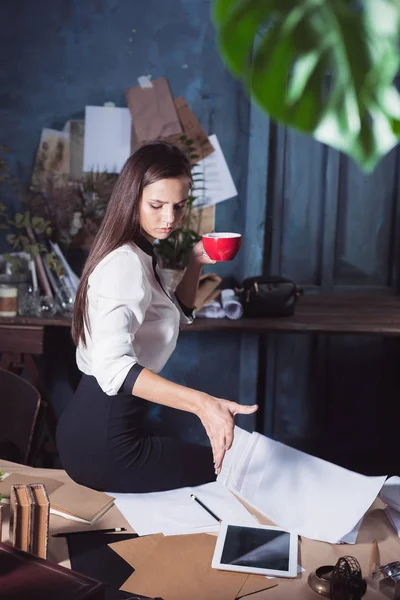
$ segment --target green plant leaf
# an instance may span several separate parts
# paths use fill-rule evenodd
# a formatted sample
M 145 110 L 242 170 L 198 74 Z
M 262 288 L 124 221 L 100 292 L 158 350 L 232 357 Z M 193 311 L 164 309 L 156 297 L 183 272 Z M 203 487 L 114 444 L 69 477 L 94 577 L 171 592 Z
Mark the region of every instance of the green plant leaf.
M 19 237 L 14 234 L 9 234 L 6 239 L 9 244 L 13 249 L 13 250 L 17 250 L 19 246 Z
M 20 213 L 16 213 L 15 215 L 14 222 L 16 227 L 20 229 L 25 227 L 24 220 L 25 219 L 24 214 Z
M 357 3 L 345 0 L 245 0 L 213 0 L 213 15 L 220 50 L 225 63 L 235 76 L 242 79 L 253 100 L 272 118 L 304 133 L 311 134 L 318 140 L 346 153 L 354 159 L 367 171 L 372 170 L 379 160 L 397 144 L 400 133 L 400 96 L 392 83 L 400 65 L 398 47 L 400 24 L 400 4 L 395 0 L 361 0 Z

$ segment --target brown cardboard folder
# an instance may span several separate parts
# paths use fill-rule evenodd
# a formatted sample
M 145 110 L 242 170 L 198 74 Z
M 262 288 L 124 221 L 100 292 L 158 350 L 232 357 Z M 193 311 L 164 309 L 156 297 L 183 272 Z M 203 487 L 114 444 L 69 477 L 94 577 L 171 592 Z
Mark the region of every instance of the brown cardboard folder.
M 133 567 L 135 571 L 122 586 L 121 590 L 146 596 L 160 596 L 165 600 L 187 600 L 192 597 L 198 600 L 233 600 L 244 595 L 276 586 L 276 581 L 260 576 L 236 572 L 220 571 L 212 568 L 211 564 L 216 542 L 216 536 L 205 534 L 195 534 L 163 537 L 162 533 L 110 544 L 110 547 Z
M 94 524 L 114 503 L 114 498 L 102 493 L 80 485 L 75 483 L 64 483 L 50 478 L 33 476 L 17 473 L 11 473 L 0 481 L 0 493 L 6 498 L 10 498 L 11 485 L 22 484 L 44 483 L 50 500 L 50 512 L 59 516 L 79 522 L 90 524 Z

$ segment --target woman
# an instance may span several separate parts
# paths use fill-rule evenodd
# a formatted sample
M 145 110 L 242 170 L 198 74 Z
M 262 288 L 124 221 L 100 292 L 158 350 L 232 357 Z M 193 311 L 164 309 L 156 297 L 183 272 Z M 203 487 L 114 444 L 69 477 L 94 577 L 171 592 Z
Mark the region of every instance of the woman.
M 154 142 L 140 147 L 126 162 L 115 186 L 103 221 L 92 247 L 81 278 L 74 308 L 72 334 L 77 347 L 77 364 L 83 375 L 75 396 L 61 416 L 57 431 L 57 443 L 63 467 L 76 482 L 100 490 L 118 492 L 145 492 L 165 490 L 210 482 L 219 473 L 225 452 L 232 444 L 235 413 L 250 414 L 258 407 L 243 406 L 171 382 L 156 374 L 162 369 L 175 348 L 180 322 L 189 322 L 202 266 L 213 262 L 206 256 L 201 241 L 193 248 L 188 267 L 175 293 L 168 289 L 156 262 L 153 247 L 153 241 L 166 239 L 180 224 L 185 211 L 192 182 L 190 161 L 179 148 L 164 142 Z M 150 402 L 193 413 L 199 417 L 209 437 L 212 449 L 178 440 L 168 436 L 152 435 L 146 426 L 145 419 Z

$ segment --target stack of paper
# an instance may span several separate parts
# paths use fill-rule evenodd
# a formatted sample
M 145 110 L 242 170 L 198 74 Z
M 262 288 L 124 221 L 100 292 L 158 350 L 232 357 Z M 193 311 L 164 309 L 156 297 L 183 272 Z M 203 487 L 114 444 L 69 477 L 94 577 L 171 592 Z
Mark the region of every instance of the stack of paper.
M 254 525 L 257 521 L 231 492 L 218 482 L 211 483 L 191 488 L 187 487 L 169 491 L 144 494 L 127 494 L 111 493 L 118 508 L 132 527 L 140 536 L 158 533 L 170 535 L 211 532 L 218 531 L 219 523 L 197 503 L 190 498 L 192 493 L 209 508 L 220 519 L 236 525 Z
M 312 539 L 334 543 L 344 541 L 354 544 L 362 518 L 379 493 L 387 476 L 369 477 L 358 474 L 304 453 L 256 433 L 250 434 L 235 427 L 235 440 L 231 449 L 227 453 L 218 481 L 236 493 L 248 503 L 273 521 L 277 526 Z

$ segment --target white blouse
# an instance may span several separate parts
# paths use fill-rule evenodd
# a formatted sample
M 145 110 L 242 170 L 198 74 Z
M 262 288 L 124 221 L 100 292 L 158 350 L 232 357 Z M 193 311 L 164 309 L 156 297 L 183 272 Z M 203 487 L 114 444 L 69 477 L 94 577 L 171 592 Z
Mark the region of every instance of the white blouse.
M 154 272 L 152 257 L 140 247 L 133 243 L 124 245 L 113 251 L 100 261 L 89 277 L 88 288 L 88 310 L 90 333 L 85 326 L 86 346 L 80 341 L 77 348 L 76 356 L 78 368 L 84 373 L 95 377 L 99 385 L 106 394 L 111 395 L 117 394 L 134 364 L 138 364 L 156 373 L 164 367 L 175 348 L 178 336 L 180 323 L 190 323 L 193 319 L 184 314 L 172 290 L 168 288 L 166 278 L 160 268 L 156 269 L 162 285 L 158 282 Z

